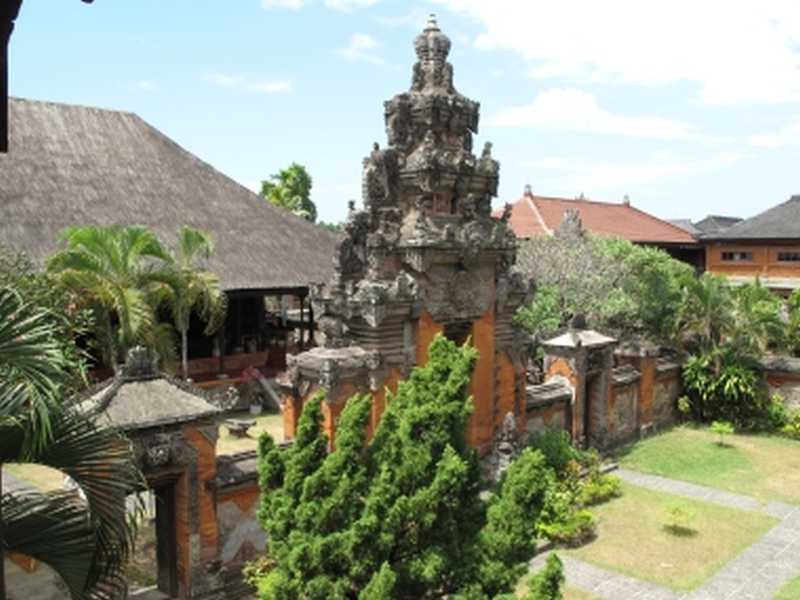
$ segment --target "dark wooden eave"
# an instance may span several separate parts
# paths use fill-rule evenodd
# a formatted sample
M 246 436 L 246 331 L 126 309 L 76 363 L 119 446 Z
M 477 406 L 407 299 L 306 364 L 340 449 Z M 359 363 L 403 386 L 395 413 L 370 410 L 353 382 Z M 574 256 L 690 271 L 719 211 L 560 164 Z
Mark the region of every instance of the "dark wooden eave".
M 0 153 L 8 153 L 8 98 L 9 94 L 8 85 L 9 80 L 8 73 L 8 48 L 15 21 L 21 8 L 22 0 L 0 0 Z M 92 3 L 94 0 L 81 0 L 85 3 Z

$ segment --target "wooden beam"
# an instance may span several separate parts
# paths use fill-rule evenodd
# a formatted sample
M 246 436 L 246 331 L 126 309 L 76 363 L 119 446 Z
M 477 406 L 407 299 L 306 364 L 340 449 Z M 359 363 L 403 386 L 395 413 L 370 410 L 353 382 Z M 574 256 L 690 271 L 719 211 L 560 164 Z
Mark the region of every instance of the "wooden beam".
M 20 9 L 22 0 L 3 0 L 0 4 L 0 153 L 8 152 L 8 68 L 8 48 L 15 21 Z

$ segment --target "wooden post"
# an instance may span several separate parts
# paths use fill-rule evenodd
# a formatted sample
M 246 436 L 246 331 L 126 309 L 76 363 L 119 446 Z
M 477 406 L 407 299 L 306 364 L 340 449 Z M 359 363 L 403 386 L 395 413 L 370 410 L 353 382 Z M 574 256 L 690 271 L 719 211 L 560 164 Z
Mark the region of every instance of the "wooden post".
M 302 295 L 298 295 L 300 302 L 300 351 L 305 351 L 305 331 L 304 327 L 305 323 L 305 313 L 304 309 L 305 305 L 305 297 Z
M 14 26 L 14 22 L 18 15 L 22 0 L 3 0 L 0 4 L 0 153 L 8 153 L 8 47 Z M 0 587 L 0 592 L 4 591 Z

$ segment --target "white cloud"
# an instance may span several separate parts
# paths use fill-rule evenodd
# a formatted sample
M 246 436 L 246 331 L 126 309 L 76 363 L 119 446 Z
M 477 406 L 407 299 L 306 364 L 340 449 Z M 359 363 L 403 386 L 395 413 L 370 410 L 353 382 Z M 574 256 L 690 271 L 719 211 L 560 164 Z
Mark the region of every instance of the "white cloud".
M 554 3 L 538 0 L 434 0 L 479 22 L 484 29 L 475 42 L 478 48 L 512 50 L 530 62 L 532 75 L 541 78 L 565 78 L 572 81 L 598 81 L 636 83 L 650 86 L 689 82 L 698 85 L 697 99 L 714 104 L 800 102 L 800 3 L 795 0 L 673 0 L 669 2 L 648 2 L 640 0 L 563 0 Z
M 368 7 L 376 4 L 381 0 L 324 0 L 324 5 L 328 8 L 343 12 L 351 12 L 356 9 Z M 281 9 L 298 10 L 312 3 L 308 0 L 262 0 L 262 7 L 266 9 Z
M 644 138 L 699 141 L 710 139 L 698 131 L 692 124 L 683 121 L 651 116 L 629 116 L 613 113 L 601 107 L 594 96 L 582 90 L 571 88 L 554 88 L 540 92 L 531 104 L 505 108 L 488 120 L 487 124 L 491 126 L 512 127 L 521 127 Z
M 796 115 L 780 129 L 772 133 L 753 135 L 748 138 L 748 142 L 755 147 L 773 148 L 795 145 L 800 145 L 800 115 Z
M 360 60 L 370 62 L 374 64 L 384 64 L 382 58 L 372 52 L 379 47 L 379 43 L 370 35 L 361 33 L 356 33 L 351 36 L 347 46 L 339 50 L 339 53 L 347 59 L 353 61 Z
M 350 12 L 355 9 L 367 7 L 375 5 L 380 0 L 323 0 L 326 7 L 344 12 Z
M 562 190 L 573 190 L 576 196 L 580 193 L 586 193 L 587 197 L 595 198 L 600 194 L 616 194 L 620 199 L 631 187 L 685 175 L 697 174 L 729 166 L 743 158 L 739 153 L 721 153 L 715 156 L 700 158 L 693 160 L 666 155 L 653 155 L 647 161 L 629 162 L 619 162 L 589 159 L 580 159 L 561 157 L 552 157 L 526 162 L 524 166 L 531 167 L 536 171 L 533 179 L 549 189 Z
M 262 0 L 262 7 L 266 9 L 272 9 L 276 8 L 281 9 L 298 10 L 305 5 L 305 0 Z
M 231 89 L 235 89 L 257 93 L 284 93 L 292 91 L 292 85 L 290 81 L 284 80 L 278 80 L 258 81 L 250 79 L 242 75 L 238 74 L 210 73 L 204 78 L 209 82 L 217 86 Z

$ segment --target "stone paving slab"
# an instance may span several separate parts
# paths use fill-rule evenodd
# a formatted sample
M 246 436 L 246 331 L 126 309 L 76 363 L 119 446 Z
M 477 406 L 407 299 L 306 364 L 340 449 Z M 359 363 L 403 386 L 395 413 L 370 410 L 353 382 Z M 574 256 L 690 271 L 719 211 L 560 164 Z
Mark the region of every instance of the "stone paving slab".
M 621 479 L 629 483 L 652 490 L 665 492 L 693 499 L 710 502 L 737 509 L 756 511 L 767 513 L 780 513 L 786 516 L 792 515 L 796 508 L 776 502 L 765 505 L 754 498 L 709 487 L 667 478 L 655 475 L 646 474 L 621 468 L 615 472 Z
M 685 596 L 669 589 L 607 570 L 602 568 L 569 556 L 560 556 L 563 564 L 565 577 L 568 585 L 585 590 L 604 600 L 681 600 Z M 536 556 L 531 563 L 532 571 L 537 571 L 542 568 L 551 550 Z

